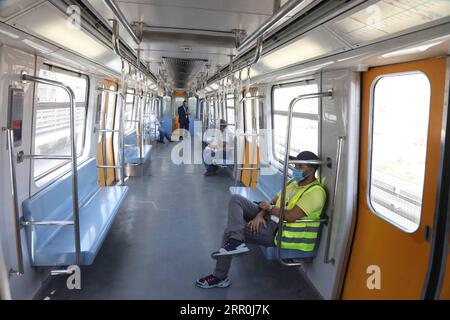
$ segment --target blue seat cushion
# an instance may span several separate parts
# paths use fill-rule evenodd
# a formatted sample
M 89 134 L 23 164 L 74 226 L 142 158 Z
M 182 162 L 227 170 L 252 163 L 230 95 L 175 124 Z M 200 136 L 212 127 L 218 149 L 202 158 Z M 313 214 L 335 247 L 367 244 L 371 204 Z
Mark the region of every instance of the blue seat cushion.
M 267 198 L 259 189 L 246 187 L 230 187 L 229 189 L 230 193 L 234 195 L 235 194 L 240 195 L 252 201 L 256 201 L 257 202 L 265 200 L 269 200 Z
M 229 190 L 231 194 L 238 194 L 243 196 L 252 201 L 256 201 L 269 200 L 273 199 L 276 195 L 281 189 L 283 180 L 282 174 L 277 170 L 276 173 L 271 175 L 266 175 L 260 174 L 258 178 L 258 182 L 256 188 L 244 187 L 230 187 Z
M 125 163 L 132 164 L 140 164 L 144 163 L 149 159 L 152 146 L 150 145 L 143 145 L 142 150 L 142 159 L 140 156 L 140 151 L 139 146 L 129 146 L 125 147 L 124 151 L 125 157 Z
M 95 258 L 111 226 L 128 191 L 128 187 L 121 187 L 105 187 L 98 190 L 79 211 L 80 231 L 81 257 L 80 265 L 91 265 Z M 31 227 L 32 238 L 37 240 L 41 233 L 54 229 L 52 237 L 43 243 L 36 241 L 41 245 L 33 247 L 32 256 L 33 266 L 64 266 L 76 264 L 75 246 L 73 226 L 38 226 L 36 227 Z M 72 213 L 67 219 L 72 220 Z
M 308 252 L 298 250 L 294 250 L 282 249 L 281 252 L 281 258 L 284 259 L 302 259 L 314 257 L 316 256 L 316 251 Z M 268 260 L 278 260 L 277 247 L 270 247 L 260 246 L 260 248 L 264 255 L 267 261 Z

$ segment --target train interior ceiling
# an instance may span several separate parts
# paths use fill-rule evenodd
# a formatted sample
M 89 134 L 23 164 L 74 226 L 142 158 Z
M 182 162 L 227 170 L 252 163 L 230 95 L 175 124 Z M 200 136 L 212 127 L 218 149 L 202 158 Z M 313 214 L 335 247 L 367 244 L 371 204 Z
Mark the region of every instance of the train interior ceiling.
M 450 212 L 448 207 L 450 171 L 450 139 L 446 132 L 448 117 L 450 28 L 450 1 L 440 0 L 76 0 L 0 0 L 0 126 L 0 299 L 450 299 Z M 316 178 L 326 191 L 327 198 L 313 252 L 249 244 L 250 253 L 234 259 L 229 275 L 231 287 L 206 290 L 196 287 L 195 280 L 208 274 L 215 265 L 210 253 L 220 248 L 230 197 L 238 193 L 252 201 L 271 200 L 292 176 L 288 157 L 304 151 L 318 155 Z M 234 135 L 224 161 L 216 164 L 217 174 L 206 176 L 202 160 L 188 159 L 207 129 L 218 128 L 222 119 Z M 81 267 L 81 289 L 69 287 L 66 278 Z M 186 100 L 190 114 L 187 133 L 178 112 Z M 174 142 L 163 144 L 165 132 Z

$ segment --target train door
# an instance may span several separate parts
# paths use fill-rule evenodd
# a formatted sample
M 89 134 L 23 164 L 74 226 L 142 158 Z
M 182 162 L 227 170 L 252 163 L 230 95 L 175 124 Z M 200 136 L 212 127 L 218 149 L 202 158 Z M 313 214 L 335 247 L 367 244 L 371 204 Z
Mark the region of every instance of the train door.
M 440 58 L 374 68 L 363 74 L 362 101 L 360 175 L 357 221 L 353 243 L 342 295 L 343 299 L 420 299 L 427 271 L 430 252 L 437 186 L 446 66 L 446 58 Z
M 100 112 L 100 128 L 110 130 L 114 129 L 117 100 L 117 95 L 106 91 L 102 93 Z M 99 165 L 115 166 L 114 147 L 114 139 L 117 135 L 110 132 L 99 134 L 99 140 L 98 144 L 97 157 Z M 98 169 L 100 184 L 104 186 L 112 185 L 116 181 L 116 177 L 114 168 L 100 168 Z M 116 82 L 105 80 L 104 83 L 104 87 L 110 90 L 116 91 L 118 86 Z

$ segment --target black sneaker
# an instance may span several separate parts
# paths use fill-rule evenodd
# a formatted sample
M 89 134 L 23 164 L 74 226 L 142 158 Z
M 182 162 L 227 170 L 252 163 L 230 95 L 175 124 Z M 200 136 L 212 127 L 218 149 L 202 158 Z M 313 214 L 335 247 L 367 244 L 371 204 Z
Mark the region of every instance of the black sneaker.
M 249 251 L 249 249 L 244 242 L 237 240 L 233 239 L 229 239 L 219 251 L 213 252 L 211 256 L 214 260 L 221 256 L 234 255 L 239 255 L 245 253 Z
M 223 288 L 229 287 L 230 285 L 230 281 L 228 277 L 222 280 L 218 278 L 211 274 L 212 275 L 207 276 L 203 278 L 199 279 L 196 280 L 196 286 L 201 288 L 208 289 L 216 287 Z

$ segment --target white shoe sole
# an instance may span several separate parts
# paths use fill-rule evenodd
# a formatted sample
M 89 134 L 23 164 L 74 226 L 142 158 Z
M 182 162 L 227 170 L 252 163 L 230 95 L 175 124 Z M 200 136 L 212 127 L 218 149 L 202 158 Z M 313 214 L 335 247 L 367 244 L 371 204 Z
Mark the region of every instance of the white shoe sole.
M 236 250 L 230 251 L 217 251 L 212 253 L 211 256 L 214 259 L 216 259 L 221 256 L 238 256 L 246 253 L 250 251 L 251 250 L 247 247 L 243 247 L 245 248 L 240 248 Z
M 226 279 L 222 281 L 215 285 L 206 285 L 202 283 L 197 280 L 196 282 L 196 286 L 200 288 L 206 289 L 219 288 L 225 288 L 230 286 L 230 281 L 227 277 Z

